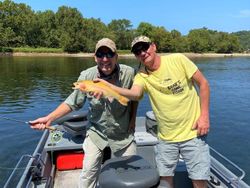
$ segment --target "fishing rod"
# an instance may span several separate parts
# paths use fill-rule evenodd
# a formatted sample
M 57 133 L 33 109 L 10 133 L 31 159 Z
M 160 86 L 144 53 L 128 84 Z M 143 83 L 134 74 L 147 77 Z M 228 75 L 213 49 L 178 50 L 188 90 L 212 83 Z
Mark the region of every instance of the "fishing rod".
M 1 119 L 10 120 L 8 121 L 13 121 L 25 124 L 31 125 L 31 123 L 27 121 L 24 121 L 12 118 L 1 116 L 0 117 Z M 48 129 L 52 131 L 58 130 L 56 128 L 52 127 L 47 127 L 46 125 L 45 129 Z

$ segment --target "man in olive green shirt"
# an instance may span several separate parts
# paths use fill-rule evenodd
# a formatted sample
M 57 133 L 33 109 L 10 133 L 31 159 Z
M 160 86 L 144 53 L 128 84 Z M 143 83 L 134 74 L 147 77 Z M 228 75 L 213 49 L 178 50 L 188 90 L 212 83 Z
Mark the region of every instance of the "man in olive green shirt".
M 137 106 L 138 102 L 129 102 L 127 107 L 122 105 L 117 101 L 107 98 L 102 98 L 98 99 L 92 96 L 91 93 L 84 93 L 79 90 L 74 90 L 72 94 L 55 110 L 48 115 L 31 122 L 32 124 L 31 128 L 38 129 L 45 129 L 45 127 L 50 126 L 51 122 L 73 110 L 79 110 L 85 103 L 87 98 L 89 102 L 89 112 L 88 116 L 89 124 L 86 137 L 83 146 L 85 155 L 83 163 L 83 169 L 80 178 L 79 187 L 88 188 L 96 188 L 98 177 L 100 171 L 104 148 L 109 146 L 114 156 L 123 156 L 136 154 L 136 146 L 134 140 L 133 129 L 134 131 Z M 119 65 L 117 62 L 118 56 L 115 43 L 111 40 L 107 38 L 103 38 L 96 44 L 95 53 L 95 60 L 97 65 L 81 72 L 78 80 L 92 80 L 98 78 L 104 79 L 111 83 L 124 88 L 129 88 L 132 86 L 134 75 L 134 69 L 125 65 Z

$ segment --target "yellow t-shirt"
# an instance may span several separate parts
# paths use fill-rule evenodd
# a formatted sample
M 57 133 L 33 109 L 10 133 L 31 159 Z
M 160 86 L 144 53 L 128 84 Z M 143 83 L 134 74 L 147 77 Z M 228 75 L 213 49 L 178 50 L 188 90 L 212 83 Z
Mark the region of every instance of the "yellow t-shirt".
M 149 95 L 150 102 L 158 123 L 158 135 L 159 139 L 164 140 L 171 142 L 179 142 L 188 140 L 197 137 L 197 131 L 192 129 L 193 124 L 195 123 L 198 118 L 200 114 L 200 102 L 199 97 L 195 88 L 192 82 L 191 78 L 198 69 L 196 65 L 182 54 L 173 54 L 165 56 L 161 56 L 161 63 L 159 69 L 148 74 L 140 72 L 135 76 L 134 85 L 138 85 L 142 86 Z

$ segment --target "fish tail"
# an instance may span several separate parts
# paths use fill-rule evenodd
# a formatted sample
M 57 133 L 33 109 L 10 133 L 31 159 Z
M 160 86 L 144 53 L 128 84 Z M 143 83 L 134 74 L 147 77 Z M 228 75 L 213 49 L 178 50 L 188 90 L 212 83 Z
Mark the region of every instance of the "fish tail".
M 123 96 L 120 96 L 119 101 L 122 105 L 127 106 L 128 104 L 129 99 Z

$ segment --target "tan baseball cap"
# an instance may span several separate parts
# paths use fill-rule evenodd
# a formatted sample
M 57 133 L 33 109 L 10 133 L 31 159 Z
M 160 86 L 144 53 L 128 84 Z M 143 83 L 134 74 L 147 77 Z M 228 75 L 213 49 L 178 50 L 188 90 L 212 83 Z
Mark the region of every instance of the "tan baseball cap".
M 116 52 L 116 47 L 115 43 L 110 39 L 108 38 L 104 38 L 100 40 L 99 40 L 96 45 L 95 50 L 95 54 L 99 48 L 103 46 L 105 46 L 109 48 L 112 52 Z
M 134 39 L 131 44 L 131 51 L 133 51 L 133 47 L 138 43 L 140 42 L 151 43 L 151 41 L 148 37 L 144 36 L 139 36 L 135 38 Z

